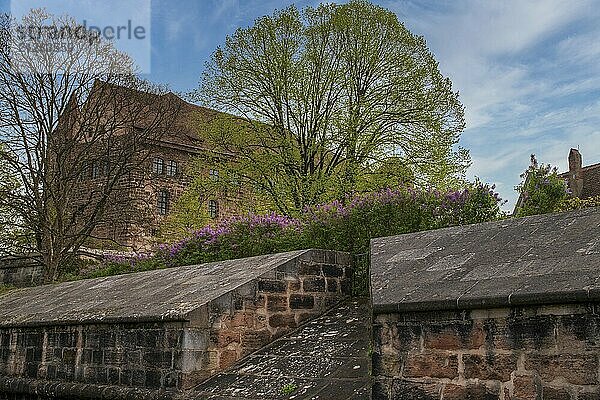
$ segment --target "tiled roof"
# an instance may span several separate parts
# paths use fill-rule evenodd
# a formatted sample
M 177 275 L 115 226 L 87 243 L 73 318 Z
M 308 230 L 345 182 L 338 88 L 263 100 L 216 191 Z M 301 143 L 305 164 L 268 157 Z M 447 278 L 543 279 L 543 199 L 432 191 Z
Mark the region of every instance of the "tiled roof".
M 100 81 L 96 81 L 96 86 L 93 90 L 97 91 L 101 88 L 109 88 L 104 93 L 108 95 L 126 97 L 145 104 L 150 104 L 157 105 L 164 104 L 164 108 L 178 109 L 177 118 L 173 122 L 170 129 L 161 136 L 160 145 L 170 147 L 185 146 L 188 150 L 199 149 L 203 149 L 203 143 L 204 139 L 198 129 L 199 124 L 203 122 L 208 122 L 212 119 L 222 116 L 229 115 L 219 111 L 193 104 L 186 101 L 171 92 L 160 94 L 152 93 L 120 86 Z M 145 122 L 140 119 L 138 127 L 143 128 Z

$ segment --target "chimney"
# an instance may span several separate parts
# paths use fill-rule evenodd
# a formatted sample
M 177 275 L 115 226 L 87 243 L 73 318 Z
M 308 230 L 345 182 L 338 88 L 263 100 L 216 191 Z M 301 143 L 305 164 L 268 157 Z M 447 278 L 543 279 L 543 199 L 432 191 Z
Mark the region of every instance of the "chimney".
M 571 148 L 568 159 L 569 165 L 569 171 L 568 186 L 572 193 L 572 197 L 578 197 L 581 195 L 583 187 L 582 159 L 581 153 L 576 149 Z
M 568 159 L 569 163 L 569 172 L 571 172 L 571 174 L 579 172 L 582 168 L 582 157 L 580 153 L 577 149 L 576 149 L 571 148 Z

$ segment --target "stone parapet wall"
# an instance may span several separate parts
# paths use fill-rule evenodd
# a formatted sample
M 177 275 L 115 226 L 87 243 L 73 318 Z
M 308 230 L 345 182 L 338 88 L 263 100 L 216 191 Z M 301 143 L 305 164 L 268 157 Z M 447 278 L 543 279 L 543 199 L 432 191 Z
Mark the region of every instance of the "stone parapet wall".
M 32 260 L 12 257 L 0 258 L 0 285 L 7 285 L 20 287 L 29 286 L 40 284 L 43 280 L 43 268 L 41 264 Z
M 322 314 L 351 293 L 351 258 L 349 254 L 315 250 L 310 250 L 288 258 L 257 277 L 238 284 L 224 279 L 216 284 L 231 288 L 176 320 L 169 320 L 169 311 L 162 311 L 158 317 L 136 317 L 134 312 L 125 319 L 104 321 L 94 314 L 95 322 L 75 323 L 71 320 L 59 323 L 31 321 L 0 326 L 0 375 L 6 382 L 0 382 L 0 399 L 8 394 L 9 386 L 13 397 L 35 391 L 40 382 L 69 383 L 60 390 L 75 390 L 69 398 L 79 398 L 80 384 L 87 384 L 91 398 L 101 398 L 104 385 L 153 390 L 159 389 L 174 394 L 185 392 L 216 373 L 229 367 L 237 361 L 294 329 L 302 323 Z M 118 391 L 114 398 L 133 398 Z M 202 285 L 202 280 L 195 281 L 193 277 L 188 285 Z M 106 285 L 106 281 L 97 280 L 96 288 Z M 173 286 L 172 296 L 178 296 L 177 286 Z M 245 268 L 245 260 L 239 260 L 239 268 Z M 147 304 L 149 310 L 161 303 Z M 219 263 L 205 268 L 220 268 Z M 144 275 L 134 274 L 133 280 Z M 155 282 L 159 290 L 162 282 Z M 185 300 L 180 306 L 186 307 Z
M 566 305 L 538 306 L 465 311 L 395 312 L 376 313 L 374 321 L 374 340 L 373 369 L 376 380 L 373 390 L 373 399 L 420 400 L 482 399 L 489 400 L 583 400 L 600 399 L 600 323 L 599 304 Z
M 323 313 L 351 293 L 351 258 L 349 254 L 313 250 L 304 257 L 299 257 L 224 295 L 213 301 L 203 309 L 196 312 L 190 326 L 185 332 L 182 346 L 187 355 L 183 365 L 183 371 L 186 375 L 182 385 L 183 390 L 189 388 L 210 376 L 229 367 L 245 356 L 256 351 L 269 343 L 294 329 L 302 323 Z
M 0 330 L 0 376 L 10 376 L 41 380 L 132 386 L 143 388 L 176 388 L 184 377 L 182 370 L 186 353 L 180 348 L 186 328 L 184 323 L 153 324 L 122 324 L 13 328 Z

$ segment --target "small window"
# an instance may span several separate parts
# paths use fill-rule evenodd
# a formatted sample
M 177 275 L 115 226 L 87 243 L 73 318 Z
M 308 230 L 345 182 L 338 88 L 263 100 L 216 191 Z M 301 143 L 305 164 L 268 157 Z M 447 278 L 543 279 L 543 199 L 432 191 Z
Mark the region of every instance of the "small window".
M 109 161 L 105 160 L 102 163 L 102 172 L 105 176 L 109 176 L 110 174 L 110 165 Z
M 154 158 L 152 162 L 152 172 L 155 174 L 163 174 L 164 172 L 164 160 L 161 158 Z
M 177 161 L 171 160 L 170 160 L 167 165 L 167 175 L 170 176 L 176 176 L 178 172 L 178 165 Z
M 241 178 L 240 174 L 234 171 L 235 172 L 232 172 L 230 181 L 233 186 L 240 186 L 241 184 Z
M 218 202 L 214 200 L 210 200 L 208 204 L 208 209 L 210 218 L 214 218 L 212 219 L 218 218 L 219 210 Z
M 91 174 L 92 179 L 95 179 L 100 177 L 101 173 L 101 167 L 100 162 L 96 161 L 95 161 L 92 163 Z
M 82 163 L 82 167 L 80 173 L 80 180 L 82 181 L 87 180 L 90 176 L 90 166 L 89 162 L 85 161 Z
M 219 171 L 215 169 L 210 169 L 209 171 L 209 175 L 210 179 L 214 181 L 218 181 L 219 179 Z
M 158 192 L 157 205 L 157 210 L 160 215 L 165 215 L 168 213 L 169 203 L 169 192 L 166 190 L 162 190 Z

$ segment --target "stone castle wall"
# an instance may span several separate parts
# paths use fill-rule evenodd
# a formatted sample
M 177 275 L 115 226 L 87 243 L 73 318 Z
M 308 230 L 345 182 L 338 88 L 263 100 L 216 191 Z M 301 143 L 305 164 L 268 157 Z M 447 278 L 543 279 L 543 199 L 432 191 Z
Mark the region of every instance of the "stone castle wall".
M 7 285 L 19 287 L 27 286 L 31 286 L 39 284 L 43 281 L 43 270 L 42 265 L 32 260 L 9 257 L 0 258 L 0 285 Z
M 599 304 L 566 305 L 538 306 L 482 310 L 391 313 L 383 313 L 375 316 L 373 366 L 376 383 L 373 390 L 373 399 L 404 399 L 439 400 L 479 399 L 492 400 L 588 400 L 600 398 L 599 378 L 600 374 L 600 325 Z
M 128 397 L 126 388 L 136 388 L 142 390 L 164 390 L 177 393 L 191 388 L 212 375 L 227 368 L 240 359 L 294 329 L 303 322 L 320 315 L 351 293 L 351 256 L 344 253 L 313 250 L 305 255 L 287 262 L 257 278 L 237 286 L 191 313 L 188 321 L 135 321 L 134 315 L 129 322 L 56 325 L 39 324 L 0 327 L 0 395 L 34 392 L 43 394 L 44 390 L 55 390 L 54 382 L 70 383 L 70 398 L 81 398 L 82 384 L 90 385 L 86 390 L 98 393 L 103 390 L 99 384 L 117 388 L 115 398 L 149 398 L 147 392 L 144 396 Z

